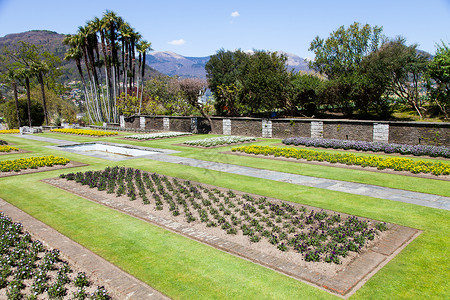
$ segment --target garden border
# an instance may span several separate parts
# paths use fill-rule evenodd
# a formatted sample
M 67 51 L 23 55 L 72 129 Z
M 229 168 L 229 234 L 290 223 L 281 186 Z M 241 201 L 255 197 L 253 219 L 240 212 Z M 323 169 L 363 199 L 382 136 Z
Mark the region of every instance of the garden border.
M 257 158 L 277 160 L 289 162 L 300 163 L 323 166 L 364 171 L 389 174 L 406 176 L 438 180 L 446 181 L 450 181 L 450 175 L 440 175 L 438 176 L 426 173 L 420 173 L 416 174 L 406 171 L 397 171 L 389 169 L 380 170 L 374 167 L 364 167 L 353 165 L 348 165 L 340 163 L 334 163 L 314 161 L 309 161 L 304 159 L 300 159 L 283 157 L 276 157 L 272 155 L 252 154 L 242 152 L 224 151 L 220 154 L 225 154 L 232 155 L 252 157 Z
M 44 172 L 62 169 L 72 168 L 77 167 L 87 166 L 90 164 L 87 164 L 75 161 L 71 161 L 65 165 L 54 165 L 51 167 L 46 166 L 40 167 L 36 169 L 23 169 L 18 172 L 14 171 L 4 172 L 0 172 L 0 178 L 29 174 L 35 173 Z
M 0 155 L 17 154 L 30 153 L 32 153 L 32 151 L 26 150 L 19 148 L 19 151 L 4 152 L 0 152 Z
M 395 256 L 414 239 L 421 234 L 420 230 L 393 224 L 386 238 L 378 242 L 370 249 L 354 260 L 336 275 L 328 279 L 322 274 L 305 269 L 281 259 L 262 254 L 245 246 L 216 237 L 169 219 L 165 219 L 148 212 L 143 211 L 128 205 L 120 203 L 114 201 L 115 196 L 107 197 L 88 191 L 82 191 L 75 185 L 68 184 L 65 180 L 58 178 L 42 179 L 42 181 L 53 186 L 60 188 L 89 200 L 103 205 L 150 223 L 162 228 L 208 245 L 225 252 L 258 264 L 320 288 L 340 297 L 346 298 L 354 293 L 372 276 Z M 214 187 L 208 184 L 192 182 L 203 186 Z M 314 208 L 306 205 L 302 205 L 308 208 Z M 252 196 L 259 196 L 250 194 Z

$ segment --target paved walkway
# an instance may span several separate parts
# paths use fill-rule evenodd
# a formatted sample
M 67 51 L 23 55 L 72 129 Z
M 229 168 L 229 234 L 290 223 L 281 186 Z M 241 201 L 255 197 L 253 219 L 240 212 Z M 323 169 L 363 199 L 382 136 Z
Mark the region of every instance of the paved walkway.
M 146 155 L 146 158 L 159 161 L 179 164 L 235 174 L 289 183 L 305 186 L 354 194 L 414 204 L 429 207 L 447 210 L 450 210 L 450 197 L 408 191 L 372 185 L 320 178 L 287 173 L 242 166 L 223 163 L 213 162 L 164 154 L 155 154 L 151 155 Z M 50 138 L 40 137 L 37 135 L 21 135 L 20 137 L 60 144 L 68 144 L 72 142 Z

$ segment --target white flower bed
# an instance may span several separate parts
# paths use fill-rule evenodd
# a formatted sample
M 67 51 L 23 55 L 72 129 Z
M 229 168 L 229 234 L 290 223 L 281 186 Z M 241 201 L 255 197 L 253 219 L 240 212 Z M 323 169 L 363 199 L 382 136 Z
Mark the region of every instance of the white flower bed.
M 185 141 L 184 144 L 195 146 L 209 147 L 222 145 L 226 144 L 230 144 L 239 143 L 250 141 L 256 141 L 256 138 L 252 137 L 236 136 L 222 136 L 224 137 L 219 137 L 209 138 L 198 140 Z
M 191 135 L 191 133 L 181 132 L 159 132 L 159 133 L 139 134 L 136 135 L 126 136 L 126 138 L 130 138 L 140 140 L 154 139 L 161 138 L 168 138 L 182 136 L 187 135 Z

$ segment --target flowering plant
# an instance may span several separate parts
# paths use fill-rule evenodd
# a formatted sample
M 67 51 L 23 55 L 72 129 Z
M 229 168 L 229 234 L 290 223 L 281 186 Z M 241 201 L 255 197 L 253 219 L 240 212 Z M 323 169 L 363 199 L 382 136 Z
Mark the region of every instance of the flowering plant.
M 156 139 L 163 138 L 168 138 L 182 136 L 187 135 L 191 135 L 191 133 L 181 132 L 160 132 L 158 133 L 139 134 L 135 135 L 125 136 L 125 138 L 128 138 L 140 140 Z
M 303 159 L 310 161 L 314 161 L 334 163 L 340 163 L 350 165 L 357 165 L 363 167 L 375 167 L 381 170 L 384 169 L 391 169 L 397 171 L 408 171 L 412 173 L 431 173 L 434 175 L 450 175 L 450 165 L 442 162 L 430 162 L 421 160 L 415 161 L 411 159 L 394 157 L 390 158 L 384 158 L 380 156 L 360 156 L 352 154 L 334 154 L 311 150 L 291 148 L 286 148 L 250 145 L 232 148 L 232 152 L 243 152 L 248 154 L 263 155 L 272 155 L 276 157 L 281 157 Z
M 282 142 L 287 145 L 301 145 L 309 147 L 318 147 L 338 149 L 344 149 L 346 150 L 351 149 L 361 151 L 367 151 L 391 153 L 397 153 L 405 155 L 412 154 L 410 155 L 421 156 L 426 155 L 426 156 L 450 158 L 450 147 L 427 145 L 413 145 L 390 143 L 347 140 L 329 139 L 323 139 L 303 137 L 291 137 L 283 140 Z
M 118 135 L 118 132 L 112 132 L 96 130 L 76 129 L 68 128 L 64 128 L 66 129 L 51 129 L 50 131 L 52 132 L 70 134 L 80 135 L 91 136 L 100 137 L 105 136 L 109 136 Z
M 218 137 L 208 138 L 196 140 L 185 141 L 184 144 L 195 146 L 208 147 L 217 146 L 227 144 L 240 143 L 250 141 L 256 141 L 256 138 L 252 137 L 236 136 L 221 136 L 223 137 Z

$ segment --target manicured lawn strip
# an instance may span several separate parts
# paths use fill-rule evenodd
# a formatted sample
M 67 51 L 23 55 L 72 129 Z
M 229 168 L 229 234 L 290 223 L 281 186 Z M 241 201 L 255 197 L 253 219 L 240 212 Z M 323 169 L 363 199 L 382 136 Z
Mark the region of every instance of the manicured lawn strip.
M 34 189 L 30 192 L 24 188 L 19 199 L 16 195 L 16 191 L 12 186 L 15 181 L 1 182 L 7 186 L 1 192 L 1 197 L 41 220 L 90 249 L 159 290 L 176 299 L 223 298 L 249 299 L 262 298 L 272 299 L 279 297 L 286 299 L 300 295 L 310 298 L 334 298 L 326 292 L 249 262 L 159 228 L 76 196 L 32 179 L 26 179 L 25 186 L 33 183 Z
M 222 154 L 218 152 L 227 151 L 227 149 L 219 148 L 218 149 L 205 149 L 200 153 L 197 151 L 186 151 L 175 155 L 209 161 L 219 162 L 282 172 L 322 178 L 368 184 L 387 187 L 446 196 L 450 196 L 450 189 L 448 181 L 422 178 L 377 172 L 368 172 L 368 171 L 317 165 L 268 159 L 264 158 Z

